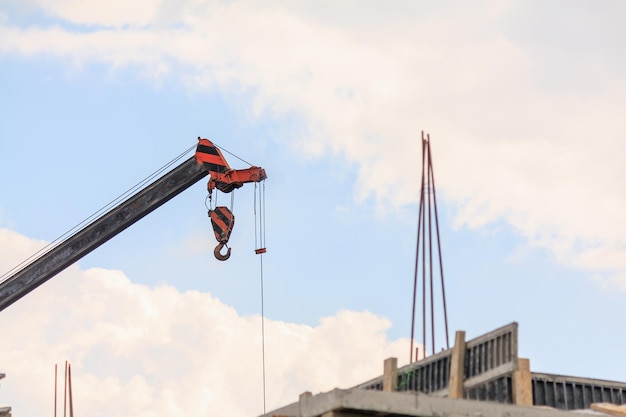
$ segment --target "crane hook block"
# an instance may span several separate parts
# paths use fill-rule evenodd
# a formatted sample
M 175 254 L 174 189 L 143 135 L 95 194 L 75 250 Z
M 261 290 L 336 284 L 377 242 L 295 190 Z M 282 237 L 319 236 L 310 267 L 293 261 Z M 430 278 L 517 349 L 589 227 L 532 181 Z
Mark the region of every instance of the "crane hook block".
M 208 214 L 210 218 L 216 239 L 219 243 L 214 252 L 215 256 L 218 260 L 225 260 L 229 258 L 230 254 L 230 247 L 225 255 L 222 255 L 220 251 L 227 244 L 234 226 L 235 219 L 233 214 L 226 206 L 217 206 L 214 210 L 209 210 Z

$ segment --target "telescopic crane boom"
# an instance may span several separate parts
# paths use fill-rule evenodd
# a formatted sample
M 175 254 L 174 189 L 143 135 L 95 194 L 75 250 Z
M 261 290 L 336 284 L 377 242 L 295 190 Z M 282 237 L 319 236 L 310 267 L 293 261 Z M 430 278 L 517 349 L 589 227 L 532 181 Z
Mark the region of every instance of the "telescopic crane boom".
M 195 155 L 104 214 L 19 270 L 0 283 L 0 312 L 11 305 L 98 247 L 208 175 L 212 174 L 208 187 L 210 193 L 215 188 L 231 191 L 242 186 L 244 182 L 261 181 L 266 178 L 265 172 L 262 168 L 254 167 L 244 170 L 234 170 L 230 168 L 218 148 L 208 140 L 198 138 L 198 144 Z M 216 249 L 216 258 L 222 246 L 226 244 L 234 223 L 234 216 L 230 213 L 233 220 L 225 240 L 217 238 L 220 243 Z M 214 157 L 207 159 L 207 152 Z M 230 255 L 230 249 L 225 259 Z

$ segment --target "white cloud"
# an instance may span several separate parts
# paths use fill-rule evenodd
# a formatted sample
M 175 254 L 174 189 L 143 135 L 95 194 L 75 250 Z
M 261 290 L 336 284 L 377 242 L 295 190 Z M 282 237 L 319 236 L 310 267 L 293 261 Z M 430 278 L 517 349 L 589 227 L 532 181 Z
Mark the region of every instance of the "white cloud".
M 69 360 L 72 366 L 74 408 L 77 413 L 96 416 L 109 415 L 169 416 L 173 414 L 249 416 L 262 414 L 261 318 L 257 315 L 245 317 L 209 294 L 192 291 L 182 293 L 168 285 L 152 288 L 132 283 L 122 272 L 99 269 L 82 270 L 75 265 L 1 312 L 0 326 L 3 330 L 3 342 L 0 346 L 0 371 L 7 375 L 0 392 L 2 401 L 13 407 L 14 415 L 33 416 L 49 413 L 53 403 L 54 363 L 60 364 L 60 383 L 62 387 L 64 361 Z M 404 359 L 408 351 L 408 340 L 389 341 L 386 336 L 390 321 L 367 312 L 340 311 L 336 315 L 323 318 L 317 326 L 310 326 L 265 319 L 268 410 L 295 401 L 300 393 L 309 390 L 316 392 L 355 385 L 382 373 L 382 360 L 392 355 Z M 42 244 L 5 229 L 0 229 L 2 247 L 11 249 L 0 253 L 0 267 L 6 270 Z
M 601 10 L 576 3 L 555 11 L 550 6 L 534 7 L 518 2 L 484 2 L 480 8 L 453 2 L 435 7 L 400 1 L 373 6 L 355 2 L 317 2 L 315 7 L 287 2 L 146 1 L 142 7 L 129 8 L 122 0 L 110 1 L 102 14 L 93 2 L 67 1 L 41 4 L 46 12 L 69 23 L 97 29 L 82 31 L 60 26 L 19 27 L 8 21 L 0 24 L 0 51 L 29 55 L 50 54 L 81 64 L 100 61 L 115 67 L 137 66 L 141 75 L 154 80 L 174 74 L 191 90 L 220 91 L 240 97 L 250 115 L 275 117 L 298 116 L 305 124 L 299 138 L 289 138 L 300 152 L 312 156 L 338 155 L 359 167 L 356 199 L 375 198 L 378 206 L 398 208 L 417 200 L 420 131 L 424 128 L 433 134 L 436 169 L 442 196 L 458 207 L 458 224 L 476 228 L 498 220 L 505 220 L 535 245 L 550 249 L 563 263 L 610 275 L 626 283 L 626 240 L 621 214 L 626 212 L 626 168 L 621 159 L 625 153 L 626 65 L 617 39 L 623 39 L 625 30 L 616 17 L 624 6 L 611 1 Z
M 38 9 L 49 17 L 61 20 L 76 25 L 98 27 L 140 27 L 154 24 L 155 20 L 159 18 L 165 2 L 161 0 L 136 0 L 130 3 L 107 3 L 95 1 L 65 0 L 57 0 L 53 3 L 40 0 L 24 0 L 21 5 L 22 8 Z

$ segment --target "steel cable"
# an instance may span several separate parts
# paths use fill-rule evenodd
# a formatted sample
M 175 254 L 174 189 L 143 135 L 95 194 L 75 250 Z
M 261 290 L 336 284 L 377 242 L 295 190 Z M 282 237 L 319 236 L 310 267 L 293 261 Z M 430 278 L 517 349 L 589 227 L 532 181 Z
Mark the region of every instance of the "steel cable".
M 39 258 L 43 256 L 51 250 L 84 225 L 90 222 L 115 205 L 129 197 L 144 187 L 144 185 L 159 175 L 190 152 L 196 145 L 194 145 L 189 148 L 133 186 L 80 222 L 58 237 L 0 276 L 0 283 L 4 282 L 8 279 L 23 266 L 31 261 Z

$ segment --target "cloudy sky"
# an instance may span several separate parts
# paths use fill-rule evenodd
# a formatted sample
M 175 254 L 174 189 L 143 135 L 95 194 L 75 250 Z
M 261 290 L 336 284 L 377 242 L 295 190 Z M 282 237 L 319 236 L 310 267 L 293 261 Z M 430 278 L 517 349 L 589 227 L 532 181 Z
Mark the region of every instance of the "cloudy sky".
M 512 321 L 520 323 L 520 355 L 530 358 L 535 371 L 626 381 L 626 331 L 623 318 L 626 293 L 626 135 L 626 5 L 619 1 L 481 1 L 477 2 L 367 1 L 294 1 L 123 0 L 0 0 L 0 272 L 7 271 L 204 137 L 266 170 L 267 253 L 263 258 L 268 410 L 293 401 L 305 390 L 316 392 L 357 384 L 380 373 L 383 359 L 393 355 L 407 363 L 420 165 L 420 131 L 431 133 L 437 184 L 450 330 L 464 329 L 469 339 Z M 257 415 L 262 413 L 260 257 L 254 254 L 254 189 L 248 185 L 236 193 L 232 259 L 222 264 L 213 258 L 214 238 L 204 205 L 205 185 L 202 181 L 0 314 L 0 371 L 8 374 L 0 389 L 0 402 L 11 405 L 16 415 L 33 416 L 53 412 L 54 363 L 72 362 L 75 410 L 86 415 Z M 444 347 L 439 309 L 437 349 Z M 245 164 L 229 157 L 232 167 L 245 168 Z

